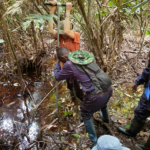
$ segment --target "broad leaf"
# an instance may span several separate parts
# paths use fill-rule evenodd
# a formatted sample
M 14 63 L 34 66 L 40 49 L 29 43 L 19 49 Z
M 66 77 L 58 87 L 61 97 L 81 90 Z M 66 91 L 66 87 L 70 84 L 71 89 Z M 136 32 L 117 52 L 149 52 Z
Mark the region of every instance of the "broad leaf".
M 45 21 L 44 22 L 43 18 L 41 18 L 37 20 L 39 23 L 43 24 Z
M 38 21 L 36 20 L 34 20 L 35 26 L 35 28 L 40 28 L 40 25 Z
M 120 97 L 123 97 L 123 93 L 122 94 L 121 92 Z
M 5 41 L 2 39 L 0 39 L 0 43 L 3 43 Z
M 46 15 L 51 17 L 52 16 L 57 19 L 58 19 L 58 16 L 54 15 L 50 15 L 46 14 Z
M 41 31 L 43 31 L 44 26 L 42 25 L 40 28 Z
M 53 22 L 54 22 L 52 18 L 51 19 L 51 15 L 42 15 L 42 18 L 48 21 Z
M 36 14 L 31 14 L 25 18 L 29 19 L 40 18 L 42 17 L 42 15 Z
M 32 21 L 27 21 L 23 23 L 23 30 L 25 30 L 30 26 L 31 22 Z
M 148 2 L 148 0 L 144 0 L 144 1 L 140 3 L 134 7 L 133 6 L 132 12 L 136 11 L 136 9 L 140 8 Z

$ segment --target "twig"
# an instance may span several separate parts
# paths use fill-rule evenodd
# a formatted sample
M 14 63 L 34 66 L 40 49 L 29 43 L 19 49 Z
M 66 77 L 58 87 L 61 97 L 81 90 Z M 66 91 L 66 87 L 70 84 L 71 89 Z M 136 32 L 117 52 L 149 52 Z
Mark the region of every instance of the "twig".
M 34 27 L 34 21 L 31 22 L 32 31 L 34 39 L 34 46 L 36 51 L 36 55 L 38 53 L 37 46 L 36 35 Z
M 74 130 L 71 124 L 70 124 L 68 116 L 67 115 L 66 119 L 68 123 L 69 127 L 70 132 L 71 131 L 75 131 Z
M 100 26 L 101 28 L 105 22 L 118 10 L 118 7 L 116 7 L 105 19 Z
M 23 78 L 22 80 L 24 84 L 26 86 L 24 87 L 28 90 L 27 91 L 29 94 L 33 103 L 35 109 L 36 107 L 35 102 L 33 97 L 25 82 Z
M 122 51 L 125 53 L 138 53 L 138 51 Z
M 36 106 L 36 109 L 38 109 L 38 108 L 48 95 L 50 94 L 55 90 L 56 86 L 55 87 L 42 99 L 38 106 Z M 62 81 L 57 84 L 59 85 L 63 82 Z
M 45 133 L 47 129 L 48 130 L 55 125 L 52 124 L 58 120 L 58 118 L 57 118 L 51 122 L 45 129 L 44 131 Z
M 53 136 L 49 131 L 49 134 L 52 139 L 57 146 L 60 147 L 53 137 Z M 47 139 L 46 141 L 48 141 Z M 59 144 L 61 144 L 60 142 Z
M 79 128 L 84 125 L 83 121 L 77 128 Z
M 57 143 L 55 143 L 59 148 L 58 144 L 64 144 L 68 145 L 73 148 L 75 149 L 75 148 L 72 144 L 67 141 L 62 141 L 56 140 L 55 142 Z M 49 142 L 48 138 L 47 140 L 46 138 L 45 141 Z M 52 136 L 50 132 L 49 134 Z

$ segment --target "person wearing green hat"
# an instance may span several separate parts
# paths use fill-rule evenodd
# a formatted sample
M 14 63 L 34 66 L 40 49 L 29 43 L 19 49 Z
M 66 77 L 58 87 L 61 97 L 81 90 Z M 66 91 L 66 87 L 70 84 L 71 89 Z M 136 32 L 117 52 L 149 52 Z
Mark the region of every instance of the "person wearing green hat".
M 100 116 L 104 122 L 109 123 L 109 117 L 107 103 L 112 95 L 112 92 L 111 81 L 107 74 L 102 71 L 98 66 L 95 61 L 94 55 L 88 52 L 84 51 L 78 51 L 70 52 L 66 47 L 62 47 L 57 50 L 57 63 L 54 70 L 54 75 L 56 80 L 58 81 L 66 79 L 73 77 L 75 81 L 79 84 L 80 90 L 81 88 L 84 93 L 84 95 L 83 100 L 80 107 L 81 116 L 83 120 L 90 139 L 93 143 L 91 147 L 96 144 L 97 140 L 97 137 L 94 125 L 92 119 L 93 114 L 97 111 L 101 110 Z M 59 64 L 60 61 L 65 63 L 62 69 Z M 77 94 L 79 89 L 76 90 Z
M 71 17 L 70 13 L 72 8 L 72 3 L 68 2 L 67 4 L 66 2 L 66 9 L 65 20 L 60 21 L 59 28 L 59 34 L 60 32 L 59 41 L 59 47 L 67 47 L 71 52 L 76 51 L 79 49 L 80 38 L 80 34 L 77 32 L 73 31 L 73 26 L 70 22 L 70 17 Z M 71 99 L 74 100 L 76 99 L 76 95 L 82 102 L 82 100 L 83 94 L 81 90 L 77 92 L 75 97 L 75 95 L 73 89 L 73 84 L 76 84 L 75 88 L 76 86 L 77 88 L 77 84 L 74 80 L 72 84 L 72 79 L 68 78 L 67 81 L 67 86 L 70 91 Z M 53 22 L 49 22 L 49 26 L 48 29 L 52 37 L 54 37 L 57 41 L 57 29 L 56 31 L 53 27 Z M 56 11 L 56 6 L 49 6 L 50 8 L 50 14 L 53 15 L 54 15 L 55 9 Z M 56 2 L 54 1 L 50 1 L 51 4 L 55 5 Z M 64 63 L 62 62 L 60 62 L 60 65 L 62 69 Z M 50 18 L 53 19 L 53 17 Z

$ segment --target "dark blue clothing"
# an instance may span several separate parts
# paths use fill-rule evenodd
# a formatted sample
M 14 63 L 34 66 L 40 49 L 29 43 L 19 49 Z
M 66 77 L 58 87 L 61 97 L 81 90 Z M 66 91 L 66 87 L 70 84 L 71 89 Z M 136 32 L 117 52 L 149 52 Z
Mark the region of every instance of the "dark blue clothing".
M 139 85 L 144 84 L 145 89 L 148 85 L 149 81 L 150 67 L 150 63 L 148 63 L 148 66 L 143 70 L 142 74 L 140 74 L 137 78 L 135 82 L 136 85 Z
M 150 115 L 150 111 L 148 111 L 148 102 L 150 101 L 148 101 L 146 96 L 145 93 L 143 93 L 140 100 L 138 105 L 134 111 L 135 115 L 135 116 L 138 120 L 143 122 L 143 124 L 146 120 L 146 117 L 147 119 Z
M 88 120 L 91 118 L 92 114 L 99 110 L 99 109 L 104 108 L 105 108 L 109 99 L 112 95 L 112 88 L 110 87 L 107 92 L 106 92 L 102 94 L 95 94 L 93 95 L 88 93 L 90 93 L 95 90 L 95 88 L 93 84 L 92 85 L 92 81 L 86 73 L 84 73 L 77 68 L 71 61 L 67 61 L 64 65 L 62 69 L 61 68 L 59 65 L 60 64 L 56 64 L 54 72 L 55 78 L 58 81 L 66 79 L 73 78 L 76 82 L 77 83 L 79 81 L 81 85 L 83 93 L 84 91 L 85 93 L 85 97 L 84 95 L 83 100 L 81 104 L 81 115 L 83 120 Z M 79 84 L 76 89 L 75 88 L 77 94 L 78 93 L 80 89 L 79 88 Z
M 146 93 L 143 93 L 140 99 L 139 103 L 134 112 L 135 117 L 140 121 L 144 123 L 145 123 L 146 119 L 150 116 L 150 99 L 147 99 L 146 95 L 144 94 Z M 150 77 L 149 79 L 150 73 L 150 63 L 148 63 L 148 66 L 143 70 L 142 74 L 138 76 L 135 82 L 135 84 L 139 85 L 144 84 L 145 89 L 147 86 L 148 88 L 149 81 Z M 149 125 L 149 130 L 150 128 L 150 123 Z

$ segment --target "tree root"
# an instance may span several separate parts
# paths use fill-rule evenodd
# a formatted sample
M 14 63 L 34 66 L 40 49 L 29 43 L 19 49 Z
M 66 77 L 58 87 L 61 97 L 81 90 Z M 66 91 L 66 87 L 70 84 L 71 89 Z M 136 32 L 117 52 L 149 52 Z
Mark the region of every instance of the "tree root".
M 116 136 L 115 135 L 107 123 L 105 123 L 100 119 L 96 117 L 96 114 L 94 114 L 93 117 L 96 121 L 100 122 L 101 124 L 107 128 L 112 136 Z

